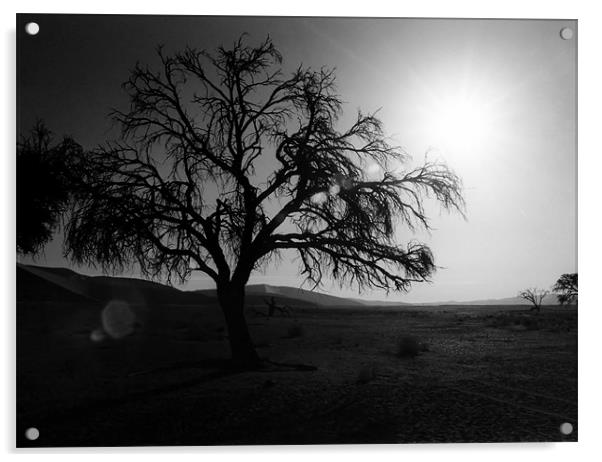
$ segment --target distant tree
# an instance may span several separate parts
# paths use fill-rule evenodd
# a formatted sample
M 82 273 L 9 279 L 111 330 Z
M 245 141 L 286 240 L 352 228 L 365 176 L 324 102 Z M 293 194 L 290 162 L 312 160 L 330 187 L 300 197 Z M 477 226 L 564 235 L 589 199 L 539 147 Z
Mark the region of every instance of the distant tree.
M 554 285 L 553 290 L 557 295 L 560 305 L 571 304 L 578 301 L 578 273 L 572 273 L 570 274 L 563 274 Z
M 218 299 L 225 316 L 233 359 L 239 366 L 254 367 L 260 364 L 248 331 L 244 313 L 246 283 L 253 271 L 267 264 L 271 258 L 288 249 L 298 253 L 301 274 L 317 287 L 325 275 L 360 288 L 373 287 L 388 290 L 407 290 L 412 282 L 427 280 L 436 268 L 432 253 L 427 245 L 412 240 L 405 245 L 397 244 L 396 224 L 430 228 L 423 204 L 425 197 L 432 197 L 446 209 L 463 210 L 460 179 L 443 164 L 428 161 L 416 168 L 407 168 L 405 152 L 387 143 L 379 118 L 359 112 L 347 129 L 337 129 L 342 109 L 333 71 L 298 68 L 286 77 L 280 66 L 283 59 L 269 38 L 257 46 L 246 46 L 242 37 L 230 49 L 220 47 L 215 54 L 189 48 L 170 57 L 159 48 L 161 67 L 156 71 L 137 64 L 124 87 L 130 98 L 130 109 L 112 114 L 122 131 L 121 138 L 89 154 L 88 174 L 82 177 L 87 190 L 74 209 L 66 234 L 66 248 L 76 262 L 98 262 L 107 270 L 118 271 L 135 262 L 146 276 L 187 279 L 193 270 L 208 274 L 216 283 Z
M 535 311 L 538 313 L 540 312 L 542 303 L 546 295 L 548 295 L 550 291 L 539 289 L 534 288 L 530 288 L 522 291 L 518 296 L 528 301 L 533 305 L 530 311 Z
M 66 136 L 62 141 L 53 144 L 52 134 L 41 121 L 38 121 L 27 136 L 22 137 L 17 144 L 17 163 L 16 167 L 17 181 L 17 253 L 37 255 L 51 238 L 59 223 L 62 215 L 67 209 L 74 184 L 72 180 L 76 160 L 83 149 L 72 139 Z

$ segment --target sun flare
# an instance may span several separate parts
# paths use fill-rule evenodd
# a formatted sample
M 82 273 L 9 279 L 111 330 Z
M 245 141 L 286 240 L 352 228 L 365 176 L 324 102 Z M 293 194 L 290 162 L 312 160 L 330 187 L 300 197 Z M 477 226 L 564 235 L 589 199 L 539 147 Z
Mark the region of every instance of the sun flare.
M 445 97 L 437 98 L 425 113 L 425 124 L 434 142 L 441 148 L 454 151 L 469 150 L 482 146 L 493 135 L 494 123 L 494 112 L 487 100 L 473 95 L 461 94 L 452 94 Z

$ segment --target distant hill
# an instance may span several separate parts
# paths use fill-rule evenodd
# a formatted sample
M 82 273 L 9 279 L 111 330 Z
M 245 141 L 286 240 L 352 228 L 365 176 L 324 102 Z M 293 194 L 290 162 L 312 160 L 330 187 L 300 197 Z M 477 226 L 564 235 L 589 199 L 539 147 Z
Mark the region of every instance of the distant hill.
M 311 305 L 330 306 L 361 306 L 361 303 L 351 299 L 324 294 L 303 289 L 284 286 L 275 286 L 263 284 L 257 285 L 249 285 L 247 288 L 247 294 L 260 295 L 267 297 L 272 296 L 276 298 L 286 298 L 303 302 Z
M 184 291 L 155 282 L 134 278 L 99 276 L 86 276 L 65 268 L 56 268 L 17 264 L 17 301 L 72 301 L 85 300 L 103 302 L 113 299 L 119 299 L 135 304 L 171 304 L 194 305 L 213 304 L 217 303 L 217 295 L 215 289 Z M 265 306 L 267 301 L 273 297 L 277 304 L 294 307 L 315 306 L 338 307 L 389 306 L 450 306 L 454 305 L 477 306 L 529 305 L 528 302 L 518 297 L 467 301 L 449 301 L 426 303 L 407 303 L 396 301 L 370 301 L 353 298 L 339 297 L 299 288 L 261 284 L 247 286 L 246 291 L 247 296 L 246 300 L 247 306 Z M 558 305 L 556 295 L 548 295 L 544 300 L 544 305 Z
M 273 297 L 276 303 L 298 306 L 318 306 L 341 307 L 382 306 L 394 306 L 407 305 L 407 303 L 386 301 L 369 301 L 352 298 L 345 298 L 321 293 L 304 289 L 285 286 L 276 286 L 265 284 L 247 285 L 246 291 L 247 299 L 247 304 L 255 305 L 253 304 L 265 305 L 266 301 Z M 208 289 L 195 291 L 206 296 L 213 297 L 217 296 L 215 289 Z
M 95 301 L 83 293 L 80 292 L 77 287 L 67 288 L 60 284 L 57 284 L 55 280 L 47 278 L 35 271 L 31 271 L 23 265 L 17 265 L 16 280 L 16 293 L 18 302 L 57 302 L 80 303 Z
M 476 306 L 510 305 L 531 305 L 531 303 L 517 296 L 515 297 L 510 297 L 498 299 L 490 299 L 467 301 L 447 301 L 431 303 L 425 303 L 417 304 L 422 306 L 431 305 L 435 305 L 448 306 L 453 305 Z M 549 294 L 544 297 L 542 305 L 559 305 L 559 303 L 556 295 L 552 294 Z
M 104 276 L 86 276 L 65 268 L 56 268 L 17 264 L 17 301 L 68 301 L 82 299 L 103 302 L 114 299 L 119 299 L 134 304 L 199 304 L 210 303 L 213 301 L 201 294 L 184 291 L 158 283 L 142 279 Z

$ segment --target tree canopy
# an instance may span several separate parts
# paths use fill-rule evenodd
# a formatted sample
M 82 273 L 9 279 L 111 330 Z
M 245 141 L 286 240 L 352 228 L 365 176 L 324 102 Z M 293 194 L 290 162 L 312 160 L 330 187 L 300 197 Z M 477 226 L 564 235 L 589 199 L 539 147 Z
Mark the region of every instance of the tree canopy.
M 557 295 L 559 301 L 562 305 L 569 304 L 577 301 L 578 295 L 578 273 L 572 273 L 570 274 L 563 274 L 554 285 L 553 290 Z
M 158 72 L 138 64 L 124 87 L 130 98 L 130 109 L 112 114 L 122 129 L 122 138 L 88 154 L 89 175 L 85 178 L 88 190 L 75 210 L 67 233 L 67 246 L 75 260 L 100 262 L 104 267 L 119 268 L 135 260 L 146 275 L 176 275 L 183 281 L 195 270 L 203 271 L 218 282 L 237 278 L 246 281 L 250 272 L 283 248 L 297 250 L 303 276 L 318 285 L 325 274 L 352 285 L 405 290 L 412 281 L 425 281 L 436 267 L 429 247 L 413 240 L 403 245 L 396 243 L 395 224 L 429 227 L 422 197 L 431 195 L 447 209 L 463 209 L 460 179 L 442 163 L 428 162 L 415 169 L 392 172 L 408 159 L 402 149 L 388 144 L 380 120 L 373 114 L 358 113 L 353 124 L 343 131 L 336 128 L 343 104 L 336 92 L 334 71 L 299 68 L 287 77 L 280 67 L 282 58 L 269 38 L 256 47 L 246 46 L 242 37 L 229 49 L 219 48 L 215 55 L 190 48 L 169 57 L 159 48 L 162 67 Z M 271 161 L 271 171 L 263 180 L 256 173 L 259 158 Z M 367 178 L 366 166 L 374 161 L 382 170 L 380 178 Z
M 54 145 L 51 131 L 39 120 L 27 136 L 22 137 L 17 144 L 17 251 L 22 254 L 37 255 L 50 239 L 60 222 L 62 215 L 68 208 L 69 200 L 73 192 L 74 182 L 73 183 L 74 168 L 82 152 L 81 146 L 68 136 Z

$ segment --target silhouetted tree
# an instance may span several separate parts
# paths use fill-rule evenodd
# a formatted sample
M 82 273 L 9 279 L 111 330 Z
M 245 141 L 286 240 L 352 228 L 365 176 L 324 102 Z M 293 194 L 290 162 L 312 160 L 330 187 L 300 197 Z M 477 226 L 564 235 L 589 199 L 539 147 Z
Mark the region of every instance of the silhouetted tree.
M 66 137 L 59 143 L 53 144 L 52 134 L 41 121 L 38 121 L 27 136 L 21 138 L 17 145 L 17 162 L 16 166 L 17 182 L 17 251 L 21 254 L 37 254 L 51 238 L 58 225 L 62 215 L 67 209 L 70 196 L 74 185 L 72 178 L 73 170 L 82 149 L 73 139 Z
M 553 290 L 557 295 L 560 305 L 571 304 L 577 302 L 578 296 L 578 273 L 572 273 L 570 274 L 563 274 L 554 285 Z
M 530 311 L 535 311 L 538 313 L 540 312 L 542 303 L 546 295 L 548 295 L 549 291 L 534 288 L 530 288 L 523 291 L 519 294 L 520 297 L 528 301 L 533 305 Z
M 122 129 L 122 138 L 88 154 L 90 173 L 84 177 L 88 189 L 73 212 L 66 237 L 67 248 L 75 262 L 100 262 L 106 269 L 119 270 L 135 261 L 146 276 L 187 279 L 193 270 L 203 272 L 215 280 L 219 302 L 225 315 L 233 360 L 250 367 L 259 363 L 244 317 L 245 287 L 252 272 L 283 250 L 292 249 L 300 256 L 300 272 L 317 287 L 325 275 L 359 287 L 406 290 L 412 281 L 425 281 L 436 268 L 430 248 L 419 242 L 396 244 L 396 225 L 430 227 L 423 205 L 424 197 L 434 197 L 445 209 L 463 210 L 460 179 L 443 164 L 427 161 L 417 168 L 406 168 L 404 151 L 387 143 L 378 117 L 359 112 L 347 130 L 336 128 L 343 105 L 335 89 L 334 71 L 298 68 L 287 77 L 280 67 L 282 58 L 269 38 L 257 46 L 246 46 L 242 37 L 229 49 L 220 47 L 215 54 L 189 49 L 169 57 L 159 48 L 160 69 L 156 71 L 138 64 L 124 86 L 130 98 L 130 109 L 112 114 Z

